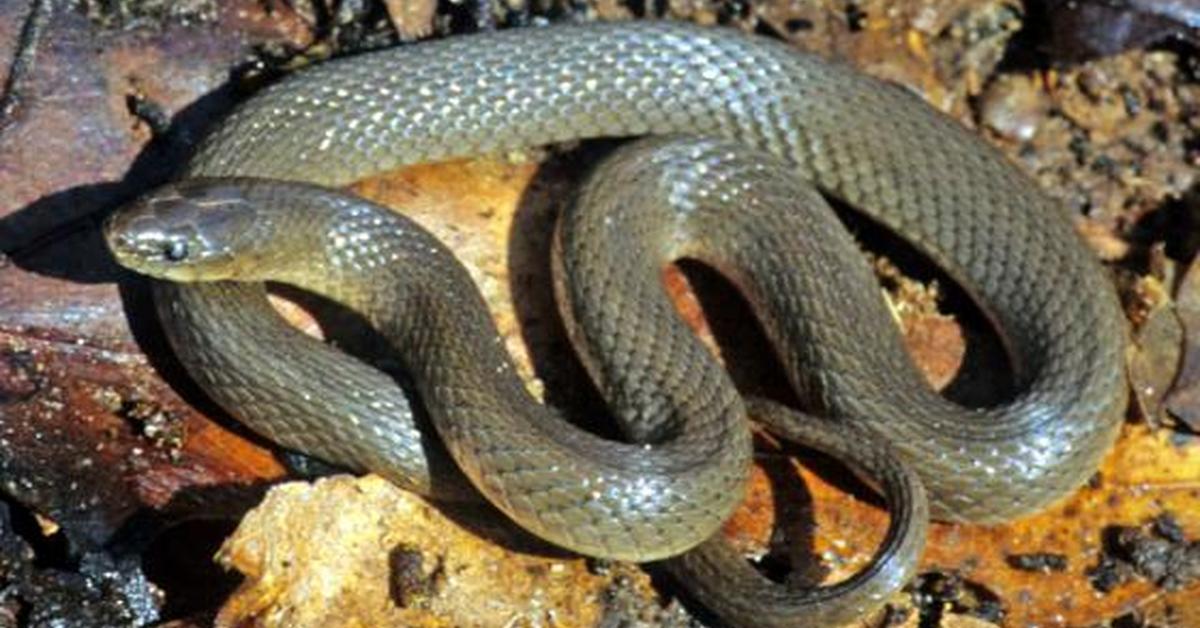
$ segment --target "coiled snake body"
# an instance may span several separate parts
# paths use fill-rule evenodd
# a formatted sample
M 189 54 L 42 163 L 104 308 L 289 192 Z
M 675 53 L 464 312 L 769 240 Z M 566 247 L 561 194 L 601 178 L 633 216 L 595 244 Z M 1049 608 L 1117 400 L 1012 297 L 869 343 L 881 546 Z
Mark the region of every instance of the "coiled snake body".
M 851 457 L 884 488 L 893 507 L 920 491 L 870 446 L 819 435 L 846 424 L 884 441 L 921 476 L 935 517 L 994 522 L 1036 510 L 1077 487 L 1092 474 L 1114 437 L 1126 396 L 1120 368 L 1126 330 L 1113 288 L 1075 234 L 1065 213 L 996 152 L 907 92 L 762 38 L 670 22 L 559 26 L 455 38 L 329 62 L 286 79 L 243 104 L 202 145 L 183 182 L 114 217 L 107 234 L 119 261 L 144 272 L 181 281 L 233 279 L 295 282 L 355 306 L 394 338 L 450 453 L 480 491 L 523 526 L 580 552 L 640 560 L 672 556 L 708 538 L 741 497 L 750 451 L 743 404 L 725 375 L 677 320 L 656 281 L 661 264 L 692 256 L 719 268 L 748 294 L 800 397 L 829 422 L 822 428 L 776 426 Z M 594 377 L 629 437 L 648 446 L 617 444 L 567 427 L 527 399 L 476 293 L 458 287 L 471 281 L 429 237 L 337 193 L 250 180 L 208 182 L 207 177 L 250 177 L 338 186 L 400 165 L 524 148 L 582 137 L 688 134 L 711 139 L 649 141 L 619 152 L 593 176 L 575 205 L 607 207 L 606 213 L 570 212 L 560 235 L 564 309 Z M 282 444 L 352 467 L 377 471 L 410 488 L 435 495 L 457 489 L 440 486 L 403 395 L 385 377 L 326 348 L 315 347 L 266 314 L 261 284 L 223 282 L 156 285 L 156 296 L 171 342 L 194 377 L 231 413 Z M 1017 397 L 997 407 L 966 410 L 931 392 L 905 353 L 877 290 L 843 287 L 872 281 L 866 263 L 804 180 L 903 236 L 957 280 L 993 322 L 1019 368 Z M 735 587 L 699 586 L 725 617 L 765 625 L 794 623 L 797 612 L 823 607 L 829 622 L 863 610 L 886 590 L 852 579 L 834 594 L 798 598 Z M 897 581 L 912 571 L 916 540 L 924 529 L 895 520 L 875 570 Z M 712 541 L 675 562 L 680 572 L 712 583 L 735 557 Z M 164 228 L 158 209 L 191 206 Z M 774 423 L 787 412 L 756 401 Z M 852 589 L 871 601 L 833 602 Z M 294 257 L 306 251 L 315 266 L 297 268 Z M 226 263 L 224 247 L 251 254 Z

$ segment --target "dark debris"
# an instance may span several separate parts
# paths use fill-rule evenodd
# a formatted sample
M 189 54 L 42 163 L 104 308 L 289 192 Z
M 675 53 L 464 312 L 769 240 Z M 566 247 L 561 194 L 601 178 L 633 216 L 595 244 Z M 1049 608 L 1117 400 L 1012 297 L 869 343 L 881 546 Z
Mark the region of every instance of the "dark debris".
M 149 582 L 141 571 L 140 559 L 135 556 L 116 558 L 104 553 L 86 553 L 71 570 L 40 566 L 34 550 L 13 528 L 8 506 L 0 501 L 0 625 L 14 625 L 18 622 L 31 627 L 90 628 L 97 626 L 138 626 L 157 621 L 163 601 L 161 592 Z M 5 616 L 16 619 L 13 624 L 4 624 Z
M 37 394 L 44 384 L 42 376 L 39 372 L 38 365 L 31 352 L 18 350 L 0 351 L 0 405 L 27 400 Z
M 170 128 L 170 115 L 163 106 L 139 93 L 131 93 L 126 96 L 126 104 L 131 114 L 146 125 L 154 136 L 165 136 Z
M 165 409 L 157 402 L 137 394 L 123 395 L 110 387 L 96 391 L 97 400 L 103 407 L 130 423 L 158 447 L 167 449 L 174 460 L 182 448 L 186 437 L 185 423 Z
M 920 614 L 919 626 L 923 628 L 931 628 L 941 625 L 942 618 L 949 612 L 962 615 L 968 615 L 994 623 L 1002 623 L 1006 614 L 998 596 L 982 585 L 968 580 L 955 572 L 928 572 L 919 575 L 911 586 L 914 603 Z
M 1152 624 L 1147 623 L 1145 619 L 1139 613 L 1131 611 L 1113 619 L 1109 624 L 1113 628 L 1152 628 Z
M 852 2 L 848 4 L 845 10 L 845 18 L 850 32 L 860 32 L 865 28 L 866 22 L 869 16 L 857 3 Z
M 635 579 L 621 572 L 638 568 L 628 563 L 606 561 L 605 572 L 611 576 L 610 583 L 603 593 L 603 612 L 596 628 L 627 628 L 635 626 L 653 626 L 667 628 L 702 628 L 708 624 L 699 620 L 690 613 L 688 608 L 674 598 L 664 606 L 648 601 L 644 592 L 638 590 L 634 583 Z
M 883 615 L 880 621 L 881 628 L 888 628 L 905 624 L 912 613 L 912 608 L 889 604 L 885 606 Z
M 1055 572 L 1064 572 L 1068 566 L 1068 561 L 1066 555 L 1051 553 L 1031 553 L 1029 554 L 1011 554 L 1006 557 L 1006 562 L 1015 569 L 1026 571 L 1033 571 L 1046 573 Z
M 104 28 L 122 30 L 162 26 L 168 24 L 189 25 L 211 23 L 217 21 L 220 4 L 217 0 L 75 0 L 72 4 L 72 8 L 85 14 L 90 20 Z
M 1143 578 L 1168 591 L 1178 590 L 1200 579 L 1200 540 L 1187 540 L 1172 514 L 1164 513 L 1145 526 L 1137 527 L 1113 526 L 1105 530 L 1105 551 L 1097 565 L 1089 569 L 1089 577 L 1095 590 L 1106 593 L 1134 578 Z
M 392 549 L 389 555 L 390 571 L 390 590 L 393 601 L 402 608 L 426 608 L 429 601 L 444 583 L 444 572 L 440 561 L 427 573 L 424 556 L 420 548 L 405 545 L 401 545 Z

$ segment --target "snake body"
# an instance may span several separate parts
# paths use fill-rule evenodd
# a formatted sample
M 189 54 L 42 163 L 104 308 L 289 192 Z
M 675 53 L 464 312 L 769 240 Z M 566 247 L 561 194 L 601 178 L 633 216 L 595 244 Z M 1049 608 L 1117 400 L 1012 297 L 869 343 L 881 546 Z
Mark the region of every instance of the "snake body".
M 616 152 L 594 175 L 560 226 L 561 249 L 576 253 L 556 255 L 563 287 L 595 298 L 619 273 L 625 289 L 599 313 L 566 292 L 561 293 L 580 347 L 603 351 L 588 363 L 605 388 L 630 439 L 659 445 L 633 451 L 560 423 L 521 389 L 503 352 L 479 350 L 480 340 L 498 337 L 486 308 L 466 271 L 440 242 L 410 220 L 354 196 L 308 185 L 257 179 L 188 179 L 152 192 L 107 222 L 107 237 L 119 261 L 153 277 L 211 286 L 222 280 L 288 282 L 335 300 L 361 313 L 390 340 L 455 459 L 488 497 L 529 529 L 567 546 L 603 526 L 576 516 L 564 538 L 540 521 L 522 520 L 500 490 L 533 492 L 535 480 L 562 492 L 564 471 L 594 491 L 589 500 L 542 498 L 538 506 L 551 515 L 609 507 L 607 492 L 631 482 L 643 488 L 604 534 L 610 547 L 583 551 L 625 554 L 638 559 L 689 551 L 665 565 L 729 623 L 748 626 L 839 625 L 877 608 L 913 575 L 924 541 L 928 506 L 919 479 L 888 447 L 852 425 L 832 424 L 764 400 L 751 398 L 753 412 L 776 436 L 826 451 L 878 485 L 893 512 L 888 532 L 869 567 L 843 583 L 817 588 L 775 583 L 757 573 L 720 535 L 690 534 L 725 518 L 681 509 L 636 510 L 640 503 L 703 502 L 707 493 L 686 494 L 691 478 L 657 462 L 658 455 L 703 471 L 727 466 L 708 452 L 737 443 L 729 434 L 698 433 L 696 415 L 713 424 L 711 401 L 729 395 L 727 382 L 705 380 L 721 372 L 707 355 L 660 363 L 654 355 L 681 353 L 672 343 L 695 341 L 673 313 L 658 276 L 663 263 L 693 255 L 726 271 L 746 292 L 776 291 L 782 299 L 755 299 L 762 319 L 777 337 L 812 306 L 819 325 L 821 302 L 801 287 L 831 271 L 870 284 L 870 271 L 825 200 L 775 158 L 736 144 L 701 138 L 665 138 L 642 141 Z M 260 362 L 281 357 L 266 341 L 294 352 L 300 339 L 259 299 L 259 307 L 233 313 L 246 331 L 230 330 L 203 351 L 185 348 L 188 338 L 175 337 L 188 363 L 212 350 Z M 321 435 L 348 421 L 314 413 L 326 409 L 306 382 L 274 410 L 294 425 L 300 418 Z M 680 381 L 700 381 L 698 403 L 662 396 L 658 388 L 679 386 Z M 651 321 L 659 328 L 652 339 L 626 333 L 632 320 Z M 698 434 L 709 443 L 694 460 L 678 455 L 679 444 L 695 446 Z M 520 475 L 505 488 L 503 462 L 516 459 Z M 218 292 L 208 298 L 228 307 Z M 368 470 L 377 460 L 358 460 Z M 679 420 L 663 429 L 662 418 Z
M 561 26 L 454 38 L 329 62 L 283 80 L 243 104 L 204 143 L 188 168 L 187 177 L 253 177 L 336 186 L 404 164 L 499 152 L 590 137 L 683 134 L 722 138 L 755 151 L 904 237 L 959 282 L 993 322 L 1017 367 L 1018 395 L 995 408 L 963 409 L 932 392 L 908 358 L 877 292 L 841 289 L 843 277 L 871 280 L 864 263 L 824 265 L 857 252 L 848 236 L 821 238 L 818 255 L 779 235 L 779 227 L 740 230 L 721 222 L 731 243 L 722 250 L 701 234 L 665 255 L 707 258 L 750 296 L 796 390 L 811 410 L 884 440 L 922 477 L 934 516 L 949 520 L 999 521 L 1039 509 L 1085 482 L 1115 437 L 1126 395 L 1121 369 L 1126 331 L 1114 290 L 1057 205 L 999 154 L 901 89 L 763 38 L 663 22 Z M 520 523 L 579 551 L 644 559 L 684 550 L 708 535 L 739 498 L 750 448 L 741 403 L 715 368 L 695 340 L 662 326 L 662 318 L 623 313 L 668 308 L 644 282 L 647 271 L 629 266 L 642 255 L 616 241 L 615 271 L 572 288 L 568 307 L 594 375 L 632 439 L 657 443 L 645 453 L 560 429 L 537 413 L 516 427 L 486 428 L 496 415 L 510 415 L 523 394 L 492 331 L 470 344 L 456 332 L 393 330 L 424 351 L 406 360 L 426 377 L 449 377 L 430 414 L 452 406 L 478 415 L 457 429 L 437 427 L 451 453 L 483 492 Z M 357 392 L 349 387 L 374 381 L 363 371 L 321 384 L 327 406 L 348 418 L 337 426 L 298 407 L 294 390 L 347 368 L 334 352 L 303 354 L 266 327 L 286 365 L 261 362 L 244 349 L 234 359 L 211 350 L 211 338 L 239 333 L 244 324 L 225 309 L 262 307 L 262 286 L 230 283 L 195 285 L 159 283 L 155 289 L 166 328 L 188 369 L 224 407 L 272 438 L 331 460 L 400 477 L 419 490 L 432 490 L 426 451 L 394 436 L 414 424 L 399 392 Z M 658 185 L 683 200 L 725 193 L 700 171 L 634 168 L 625 172 L 629 185 Z M 471 299 L 408 307 L 459 331 L 490 330 Z M 589 244 L 605 230 L 604 222 L 563 235 L 562 270 L 581 273 L 602 256 Z M 694 577 L 710 576 L 728 562 L 706 544 L 679 563 Z M 350 275 L 315 286 L 370 312 L 381 305 L 349 291 Z M 607 500 L 596 499 L 595 479 L 620 472 L 624 485 Z M 652 231 L 679 217 L 632 213 L 634 231 Z M 389 241 L 363 217 L 353 231 L 386 252 Z M 774 261 L 780 272 L 743 273 Z M 817 274 L 786 271 L 788 259 Z M 502 393 L 478 394 L 485 378 Z M 618 455 L 625 464 L 588 467 Z M 640 516 L 648 526 L 628 533 Z M 559 450 L 591 453 L 561 457 Z

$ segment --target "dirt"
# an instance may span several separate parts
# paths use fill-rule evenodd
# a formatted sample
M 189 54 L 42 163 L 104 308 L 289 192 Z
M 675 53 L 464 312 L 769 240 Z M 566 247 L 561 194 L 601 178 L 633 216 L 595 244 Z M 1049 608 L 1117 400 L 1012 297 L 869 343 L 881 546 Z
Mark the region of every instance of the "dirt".
M 1102 4 L 1135 12 L 1138 20 L 1165 20 L 1175 38 L 1130 38 L 1077 55 L 1086 44 L 1114 41 L 1094 22 L 1069 52 L 1035 21 L 1046 6 L 984 0 L 931 0 L 832 2 L 673 0 L 656 3 L 556 0 L 452 3 L 348 1 L 258 2 L 79 1 L 40 14 L 11 2 L 0 6 L 0 65 L 8 69 L 0 115 L 0 456 L 5 508 L 30 525 L 1 529 L 0 617 L 44 617 L 84 626 L 65 603 L 84 589 L 104 592 L 93 602 L 111 625 L 141 620 L 255 616 L 263 590 L 254 578 L 222 605 L 235 581 L 215 571 L 201 584 L 182 575 L 201 571 L 230 525 L 191 521 L 198 515 L 238 520 L 284 472 L 265 445 L 224 418 L 180 375 L 150 317 L 145 286 L 110 264 L 95 234 L 97 218 L 135 193 L 169 177 L 199 137 L 239 99 L 285 72 L 328 58 L 424 37 L 560 20 L 668 17 L 768 34 L 905 85 L 996 144 L 1067 205 L 1085 237 L 1116 273 L 1138 335 L 1133 366 L 1139 410 L 1093 485 L 1041 515 L 995 528 L 935 524 L 921 577 L 893 601 L 883 621 L 893 626 L 1142 624 L 1183 625 L 1193 615 L 1200 530 L 1200 446 L 1193 435 L 1200 398 L 1174 381 L 1196 382 L 1195 272 L 1188 272 L 1200 243 L 1196 180 L 1200 93 L 1190 29 L 1152 0 Z M 534 256 L 545 249 L 555 201 L 570 189 L 570 158 L 549 175 L 534 164 L 474 162 L 418 168 L 360 183 L 355 190 L 412 210 L 468 261 L 534 391 L 579 410 L 596 403 L 554 326 L 544 271 Z M 431 532 L 360 555 L 378 576 L 349 589 L 399 602 L 398 608 L 438 621 L 473 607 L 453 596 L 454 587 L 516 582 L 541 592 L 545 607 L 513 606 L 514 617 L 576 625 L 699 625 L 669 584 L 629 565 L 608 566 L 482 546 L 466 532 L 453 544 Z M 746 507 L 728 527 L 733 540 L 753 555 L 770 553 L 777 516 L 816 531 L 798 554 L 822 564 L 809 570 L 830 581 L 845 577 L 867 562 L 887 520 L 866 489 L 837 481 L 836 465 L 795 461 L 794 452 L 765 446 Z M 986 344 L 986 325 L 966 315 L 942 282 L 868 238 L 909 346 L 935 386 L 994 388 L 996 362 L 977 362 L 969 348 Z M 684 272 L 668 278 L 696 329 L 719 336 L 733 318 L 688 295 L 705 278 Z M 206 541 L 169 560 L 178 530 Z M 364 547 L 406 532 L 370 523 Z M 474 580 L 460 574 L 481 568 L 471 557 L 494 554 L 491 570 Z M 283 517 L 282 536 L 303 536 L 302 517 Z M 370 508 L 420 508 L 388 494 Z M 770 381 L 769 364 L 745 376 Z M 144 557 L 150 581 L 128 557 Z M 303 589 L 267 591 L 283 600 Z

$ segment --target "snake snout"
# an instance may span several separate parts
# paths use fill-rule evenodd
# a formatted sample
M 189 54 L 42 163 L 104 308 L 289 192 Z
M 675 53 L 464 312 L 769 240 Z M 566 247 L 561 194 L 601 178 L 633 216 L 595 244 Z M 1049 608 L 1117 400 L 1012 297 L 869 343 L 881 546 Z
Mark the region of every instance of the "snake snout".
M 159 262 L 178 262 L 188 258 L 188 246 L 187 239 L 169 229 L 151 213 L 143 202 L 139 201 L 109 216 L 103 224 L 103 235 L 109 249 L 119 263 L 133 270 L 144 272 L 150 270 L 152 265 Z

